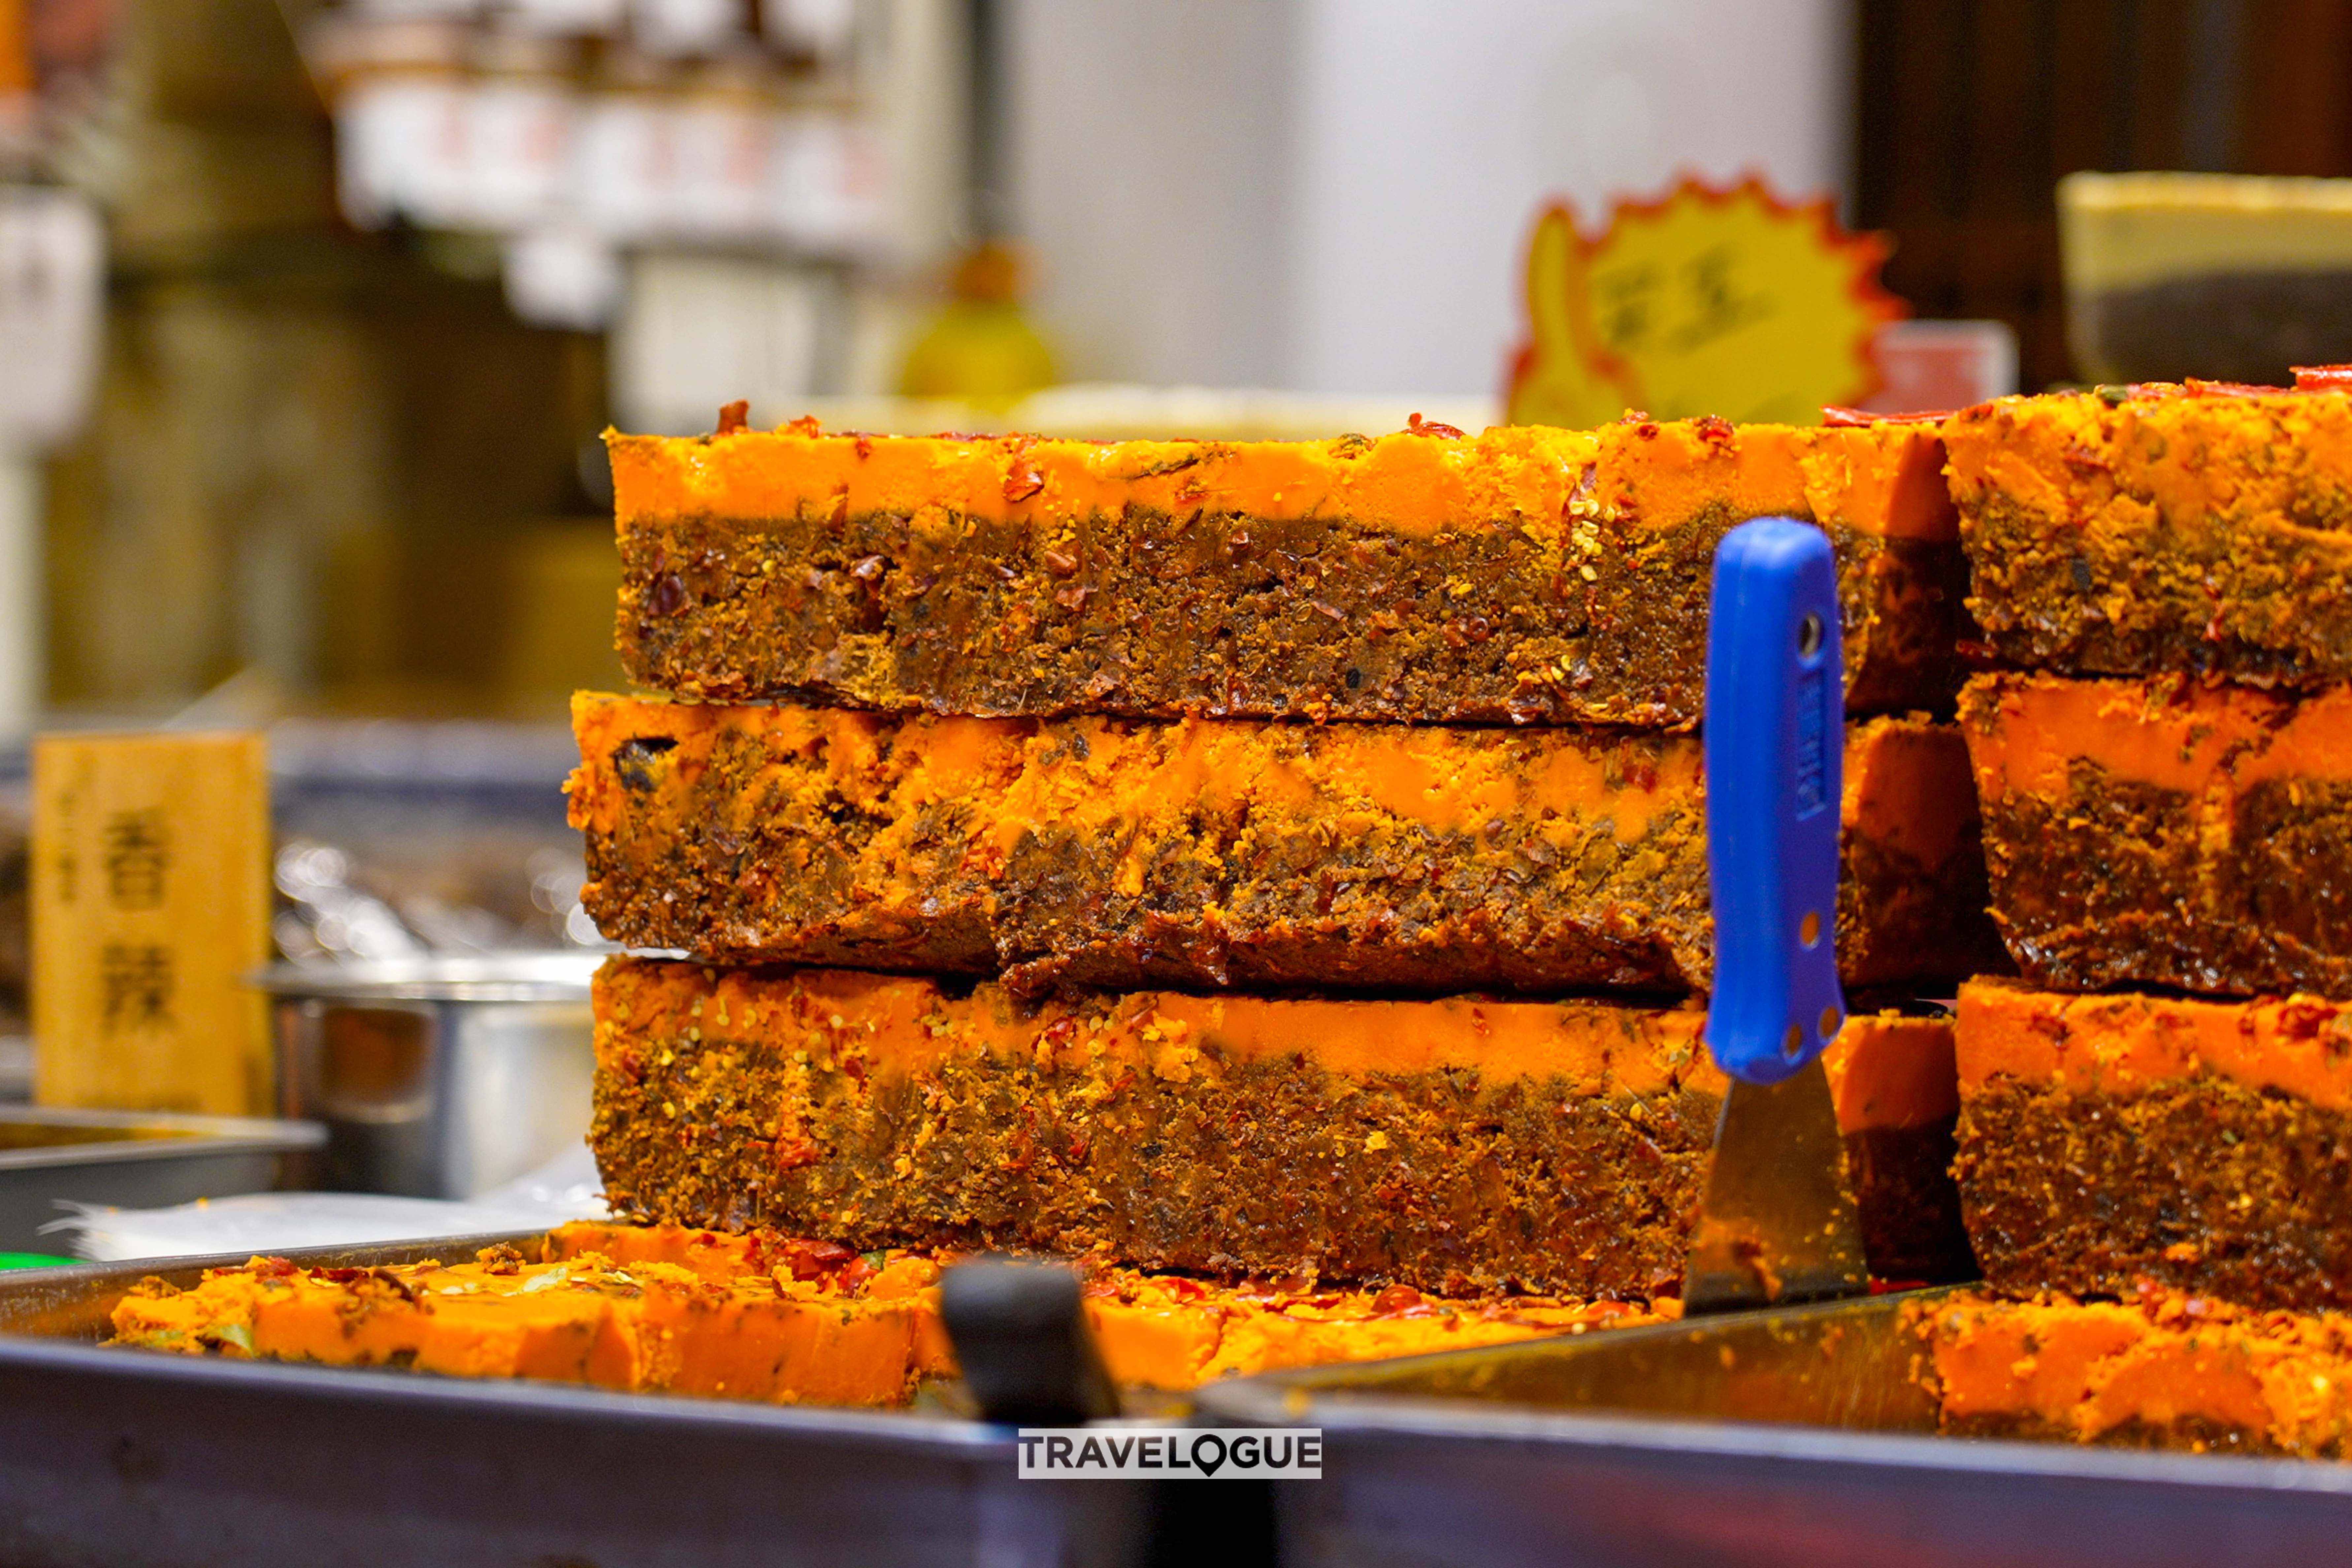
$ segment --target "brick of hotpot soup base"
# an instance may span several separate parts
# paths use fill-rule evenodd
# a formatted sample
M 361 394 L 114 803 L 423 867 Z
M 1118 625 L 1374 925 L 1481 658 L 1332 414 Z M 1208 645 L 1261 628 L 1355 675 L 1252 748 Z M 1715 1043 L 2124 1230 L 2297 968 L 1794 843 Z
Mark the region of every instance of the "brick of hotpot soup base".
M 2337 1459 L 2352 1458 L 2352 1314 L 2248 1310 L 2215 1298 L 2146 1283 L 2114 1300 L 2085 1300 L 2053 1292 L 2015 1300 L 1973 1291 L 1917 1302 L 1904 1316 L 1925 1347 L 1916 1374 L 1937 1399 L 1941 1429 L 1963 1436 L 2039 1438 L 2136 1448 Z
M 1302 1277 L 1218 1281 L 1080 1260 L 1085 1313 L 1114 1380 L 1123 1385 L 1181 1392 L 1215 1378 L 1340 1361 L 1367 1360 L 1658 1321 L 1639 1304 L 1529 1296 L 1439 1297 L 1402 1286 L 1352 1288 Z M 593 1251 L 622 1263 L 670 1262 L 720 1283 L 762 1275 L 835 1280 L 902 1254 L 856 1254 L 839 1245 L 764 1232 L 728 1233 L 667 1225 L 575 1222 L 551 1232 L 545 1247 L 551 1260 Z M 960 1254 L 936 1250 L 915 1254 L 945 1268 Z M 937 1293 L 926 1289 L 920 1302 L 936 1319 Z M 944 1331 L 927 1329 L 945 1346 Z
M 1955 414 L 1943 424 L 1950 485 L 1970 570 L 1969 607 L 1994 658 L 2007 665 L 2074 676 L 2202 673 L 2241 682 L 2302 687 L 2352 679 L 2352 405 L 2340 377 L 2317 374 L 2298 391 L 2189 383 L 2001 399 Z
M 1513 426 L 1466 437 L 1443 427 L 1316 442 L 1126 441 L 824 435 L 813 423 L 688 438 L 608 435 L 623 570 L 617 633 L 625 671 L 638 686 L 708 700 L 779 700 L 980 715 L 1093 713 L 1622 724 L 1688 729 L 1700 718 L 1711 553 L 1727 530 L 1759 514 L 1788 514 L 1818 522 L 1838 546 L 1850 711 L 1940 708 L 1955 685 L 1954 636 L 1964 577 L 1936 431 L 1915 424 L 1806 428 L 1706 420 L 1625 423 L 1589 433 Z
M 2231 1002 L 2137 994 L 2081 995 L 2042 991 L 2011 981 L 1974 981 L 1960 988 L 1955 1034 L 1960 1100 L 1955 1167 L 1969 1239 L 1988 1286 L 2011 1293 L 2129 1294 L 2145 1280 L 2260 1310 L 2352 1309 L 2352 1008 L 2311 995 Z
M 847 971 L 730 972 L 677 961 L 615 959 L 596 981 L 597 1099 L 591 1137 L 610 1203 L 624 1217 L 719 1229 L 819 1235 L 855 1248 L 899 1246 L 1033 1250 L 1225 1277 L 1302 1275 L 1463 1296 L 1512 1290 L 1575 1298 L 1646 1300 L 1678 1289 L 1688 1226 L 1723 1086 L 1704 1048 L 1697 1007 L 1494 1000 L 1295 1000 L 1150 992 L 1055 998 L 1025 1008 L 992 982 L 971 987 Z M 1893 1198 L 1887 1212 L 1936 1216 L 1933 1165 L 1903 1154 L 1948 1129 L 1954 1090 L 1937 1021 L 1864 1017 L 1850 1020 L 1836 1047 L 1847 1131 L 1887 1134 L 1857 1165 Z M 1933 1252 L 1934 1239 L 1886 1247 Z
M 955 1255 L 892 1250 L 865 1253 L 807 1238 L 580 1223 L 551 1231 L 537 1259 L 498 1247 L 469 1261 L 319 1269 L 268 1257 L 212 1271 L 186 1290 L 151 1279 L 128 1293 L 112 1312 L 115 1345 L 134 1349 L 350 1366 L 397 1367 L 456 1376 L 528 1379 L 782 1404 L 904 1405 L 927 1379 L 955 1375 L 954 1356 L 939 1313 L 937 1279 Z M 1230 1286 L 1098 1266 L 1087 1270 L 1083 1308 L 1114 1378 L 1123 1385 L 1182 1392 L 1213 1379 L 1281 1368 L 1480 1345 L 1654 1321 L 1637 1306 L 1524 1297 L 1438 1300 L 1402 1287 L 1359 1291 L 1294 1279 Z
M 1705 989 L 1712 960 L 1699 740 L 1661 731 L 1107 719 L 1010 720 L 706 704 L 581 694 L 572 710 L 583 762 L 569 784 L 572 820 L 587 840 L 586 908 L 604 935 L 634 948 L 681 951 L 719 963 L 824 964 L 1006 978 L 1015 988 L 1281 987 L 1429 992 Z M 1844 770 L 1840 957 L 1850 987 L 1949 978 L 2003 965 L 1990 921 L 1966 748 L 1953 726 L 1881 717 L 1849 725 Z
M 1981 802 L 1992 913 L 2021 972 L 2032 980 L 2067 990 L 2143 984 L 2230 994 L 2304 991 L 2352 996 L 2352 687 L 2334 686 L 2304 696 L 2207 684 L 2187 677 L 2085 680 L 2012 674 L 1979 676 L 1965 688 L 1959 711 Z

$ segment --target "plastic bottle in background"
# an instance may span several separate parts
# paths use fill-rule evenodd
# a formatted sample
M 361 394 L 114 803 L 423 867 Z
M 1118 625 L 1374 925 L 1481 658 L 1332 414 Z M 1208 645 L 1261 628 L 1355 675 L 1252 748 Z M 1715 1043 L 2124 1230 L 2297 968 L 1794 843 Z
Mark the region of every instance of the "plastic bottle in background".
M 1028 266 L 1019 248 L 1003 240 L 988 240 L 971 248 L 957 262 L 951 281 L 952 297 L 930 321 L 908 351 L 899 379 L 900 395 L 914 397 L 962 399 L 1000 410 L 1059 379 L 1055 356 L 1020 303 L 1026 290 Z

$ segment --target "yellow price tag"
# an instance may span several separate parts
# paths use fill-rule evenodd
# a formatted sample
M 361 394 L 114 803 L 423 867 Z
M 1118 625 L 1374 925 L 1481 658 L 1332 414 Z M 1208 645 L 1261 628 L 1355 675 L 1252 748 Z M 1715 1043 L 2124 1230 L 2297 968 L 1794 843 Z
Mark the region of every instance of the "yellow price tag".
M 1530 337 L 1515 367 L 1507 405 L 1511 422 L 1580 426 L 1601 423 L 1633 408 L 1663 419 L 1717 415 L 1742 421 L 1816 422 L 1823 405 L 1859 404 L 1880 385 L 1870 346 L 1879 326 L 1904 314 L 1902 304 L 1877 284 L 1886 246 L 1877 236 L 1848 234 L 1838 226 L 1827 198 L 1801 204 L 1783 203 L 1754 177 L 1724 190 L 1688 178 L 1658 201 L 1618 201 L 1606 228 L 1594 239 L 1579 234 L 1571 208 L 1556 205 L 1541 216 L 1530 244 L 1527 277 Z

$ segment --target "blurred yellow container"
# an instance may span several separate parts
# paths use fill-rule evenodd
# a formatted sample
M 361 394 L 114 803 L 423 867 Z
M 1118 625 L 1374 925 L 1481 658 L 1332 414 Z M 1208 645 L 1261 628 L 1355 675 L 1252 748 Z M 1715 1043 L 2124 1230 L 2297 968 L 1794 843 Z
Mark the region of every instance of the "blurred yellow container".
M 2058 203 L 2070 347 L 2083 376 L 2099 382 L 2176 381 L 2189 377 L 2272 384 L 2287 384 L 2293 366 L 2352 362 L 2352 180 L 2174 174 L 2076 174 L 2059 182 Z

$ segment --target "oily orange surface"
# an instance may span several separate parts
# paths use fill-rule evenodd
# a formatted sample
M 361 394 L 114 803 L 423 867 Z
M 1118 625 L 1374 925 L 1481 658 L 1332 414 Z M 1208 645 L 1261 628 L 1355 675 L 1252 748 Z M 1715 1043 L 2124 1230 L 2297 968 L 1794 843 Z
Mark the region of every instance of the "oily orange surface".
M 2084 1301 L 2056 1294 L 2013 1300 L 1970 1293 L 1913 1310 L 1930 1349 L 1932 1378 L 1947 1424 L 2023 1419 L 2033 1428 L 2092 1443 L 2128 1426 L 2181 1430 L 2184 1446 L 2200 1445 L 2216 1432 L 2292 1453 L 2342 1456 L 2352 1438 L 2352 1318 L 2340 1314 L 2258 1313 L 2153 1286 L 2122 1301 Z
M 1952 1023 L 1948 1017 L 1915 1017 L 1890 1013 L 1851 1016 L 1822 1054 L 1842 1133 L 1850 1135 L 1870 1130 L 1895 1131 L 1929 1126 L 1953 1117 L 1958 1107 Z
M 1655 1321 L 1654 1315 L 1629 1303 L 1525 1296 L 1454 1299 L 1426 1296 L 1409 1288 L 1351 1289 L 1309 1281 L 1248 1281 L 1231 1286 L 1097 1264 L 1088 1267 L 1083 1309 L 1115 1382 L 1121 1385 L 1181 1392 L 1215 1378 L 1276 1369 L 1504 1342 L 1545 1333 L 1571 1332 Z M 675 1264 L 712 1280 L 811 1268 L 809 1258 L 842 1254 L 843 1249 L 759 1234 L 740 1235 L 668 1225 L 641 1226 L 576 1221 L 549 1235 L 551 1258 L 593 1251 L 618 1259 Z M 924 1293 L 926 1310 L 936 1310 L 936 1293 Z
M 954 1374 L 953 1355 L 939 1315 L 936 1281 L 950 1255 L 864 1254 L 807 1239 L 583 1222 L 550 1233 L 541 1263 L 494 1247 L 473 1262 L 310 1270 L 273 1258 L 213 1272 L 191 1290 L 150 1286 L 129 1294 L 114 1311 L 115 1344 L 150 1350 L 359 1366 L 393 1365 L 457 1376 L 531 1379 L 778 1403 L 885 1405 L 905 1402 L 923 1378 Z M 1283 1367 L 1413 1353 L 1656 1321 L 1637 1306 L 1527 1297 L 1444 1300 L 1396 1286 L 1381 1291 L 1326 1289 L 1310 1280 L 1217 1287 L 1186 1278 L 1095 1267 L 1085 1284 L 1084 1310 L 1113 1377 L 1120 1385 L 1181 1392 L 1215 1378 Z
M 2128 1092 L 2153 1083 L 2208 1073 L 2256 1089 L 2284 1091 L 2326 1110 L 2352 1109 L 2352 1007 L 2308 995 L 2246 1001 L 2210 1001 L 2136 994 L 2083 995 L 2040 991 L 2012 981 L 1975 980 L 1960 987 L 1954 1040 L 1959 1084 L 1965 1095 L 1998 1074 L 2080 1091 Z
M 630 741 L 672 741 L 681 792 L 709 765 L 718 748 L 750 746 L 776 761 L 746 775 L 733 795 L 748 811 L 811 761 L 820 763 L 825 793 L 900 824 L 938 802 L 970 801 L 990 819 L 990 847 L 1000 858 L 1041 824 L 1109 828 L 1244 796 L 1262 807 L 1328 813 L 1344 832 L 1353 813 L 1399 819 L 1442 832 L 1474 831 L 1498 817 L 1610 819 L 1619 842 L 1639 841 L 1657 816 L 1692 807 L 1704 782 L 1697 738 L 1563 733 L 1530 767 L 1517 752 L 1465 742 L 1480 734 L 1440 726 L 1343 725 L 1317 731 L 1313 749 L 1281 744 L 1292 728 L 1269 722 L 1188 719 L 1149 724 L 1099 718 L 1031 720 L 886 714 L 784 704 L 702 704 L 582 691 L 572 698 L 572 726 L 584 761 L 566 784 L 573 827 L 610 835 L 633 805 L 612 759 Z M 1848 725 L 1842 809 L 1843 826 L 1927 867 L 1941 867 L 1958 851 L 1976 816 L 1962 739 L 1953 726 L 1881 717 Z
M 2193 382 L 2185 386 L 2150 385 L 2123 396 L 2088 393 L 2007 397 L 1957 413 L 1942 426 L 1950 492 L 1963 509 L 1991 496 L 2091 534 L 2139 532 L 2158 516 L 2203 521 L 2224 531 L 2266 521 L 2297 528 L 2315 496 L 2343 507 L 2352 475 L 2352 401 L 2338 393 L 2225 387 Z
M 1962 697 L 1963 724 L 1980 795 L 1988 800 L 2027 793 L 2063 802 L 2070 794 L 2070 772 L 2079 763 L 2094 763 L 2108 776 L 2222 799 L 2277 778 L 2335 782 L 2352 777 L 2352 688 L 2336 686 L 2300 698 L 2240 687 L 2202 685 L 2180 678 L 2067 679 L 2046 676 L 1988 675 L 1974 678 Z
M 1846 832 L 1865 843 L 1900 854 L 1923 868 L 1943 868 L 1964 851 L 1973 854 L 1979 812 L 1967 763 L 1967 744 L 1956 727 L 1915 716 L 1849 721 L 1843 773 L 1842 824 Z
M 1650 1093 L 1680 1087 L 1722 1088 L 1698 1038 L 1704 1015 L 1696 1009 L 1449 997 L 1432 1000 L 1279 999 L 1153 992 L 1049 1000 L 1025 1012 L 993 983 L 955 995 L 923 979 L 838 970 L 730 971 L 683 963 L 612 959 L 596 977 L 599 1055 L 609 1061 L 672 1038 L 698 1039 L 705 1016 L 728 1027 L 731 1037 L 770 1040 L 884 1073 L 917 1073 L 951 1055 L 1000 1051 L 1050 1058 L 1069 1068 L 1137 1067 L 1168 1079 L 1191 1075 L 1205 1050 L 1242 1061 L 1297 1054 L 1341 1076 L 1468 1068 L 1493 1077 L 1559 1074 L 1588 1093 Z
M 1452 528 L 1564 527 L 1582 503 L 1666 530 L 1727 500 L 1739 516 L 1794 511 L 1883 537 L 1955 539 L 1958 524 L 1937 475 L 1942 452 L 1934 431 L 1892 423 L 1849 429 L 1728 425 L 1721 421 L 1634 422 L 1593 432 L 1502 426 L 1465 438 L 1412 433 L 1316 442 L 1082 441 L 1007 437 L 826 436 L 806 420 L 772 431 L 677 438 L 606 434 L 623 527 L 696 516 L 904 515 L 918 527 L 950 531 L 968 519 L 1022 521 L 1052 536 L 1092 515 L 1139 505 L 1178 515 L 1213 510 L 1285 521 L 1326 515 L 1420 537 Z
M 492 1248 L 472 1262 L 309 1270 L 272 1258 L 211 1273 L 191 1290 L 152 1287 L 129 1294 L 114 1310 L 115 1343 L 142 1348 L 358 1366 L 394 1365 L 456 1376 L 520 1378 L 793 1403 L 877 1405 L 903 1401 L 920 1374 L 941 1367 L 945 1345 L 924 1292 L 939 1273 L 929 1258 L 890 1257 L 846 1290 L 838 1280 L 748 1276 L 719 1282 L 664 1262 L 619 1263 L 584 1251 L 548 1264 L 525 1261 L 510 1248 Z
M 1475 831 L 1501 816 L 1610 815 L 1621 843 L 1641 839 L 1656 813 L 1688 804 L 1700 784 L 1701 750 L 1696 737 L 1646 735 L 1613 745 L 1610 736 L 1563 734 L 1529 767 L 1517 752 L 1480 743 L 1486 732 L 1435 726 L 1348 725 L 1316 731 L 1312 748 L 1296 745 L 1297 727 L 1268 721 L 1183 719 L 1156 724 L 1085 716 L 1051 721 L 886 714 L 788 705 L 696 704 L 581 691 L 572 698 L 573 725 L 584 761 L 567 784 L 573 826 L 609 834 L 631 804 L 611 759 L 626 742 L 652 738 L 677 742 L 681 787 L 691 784 L 719 745 L 751 743 L 778 762 L 746 776 L 734 795 L 751 810 L 772 786 L 817 762 L 826 793 L 900 822 L 938 802 L 970 800 L 990 818 L 989 847 L 1000 859 L 1039 826 L 1102 827 L 1195 808 L 1220 811 L 1244 796 L 1261 808 L 1329 811 L 1344 831 L 1351 810 L 1400 819 L 1440 832 Z M 1881 741 L 1905 722 L 1887 719 L 1855 727 L 1850 750 L 1863 748 L 1848 809 L 1854 814 Z M 1900 815 L 1891 803 L 1872 803 L 1880 815 Z

